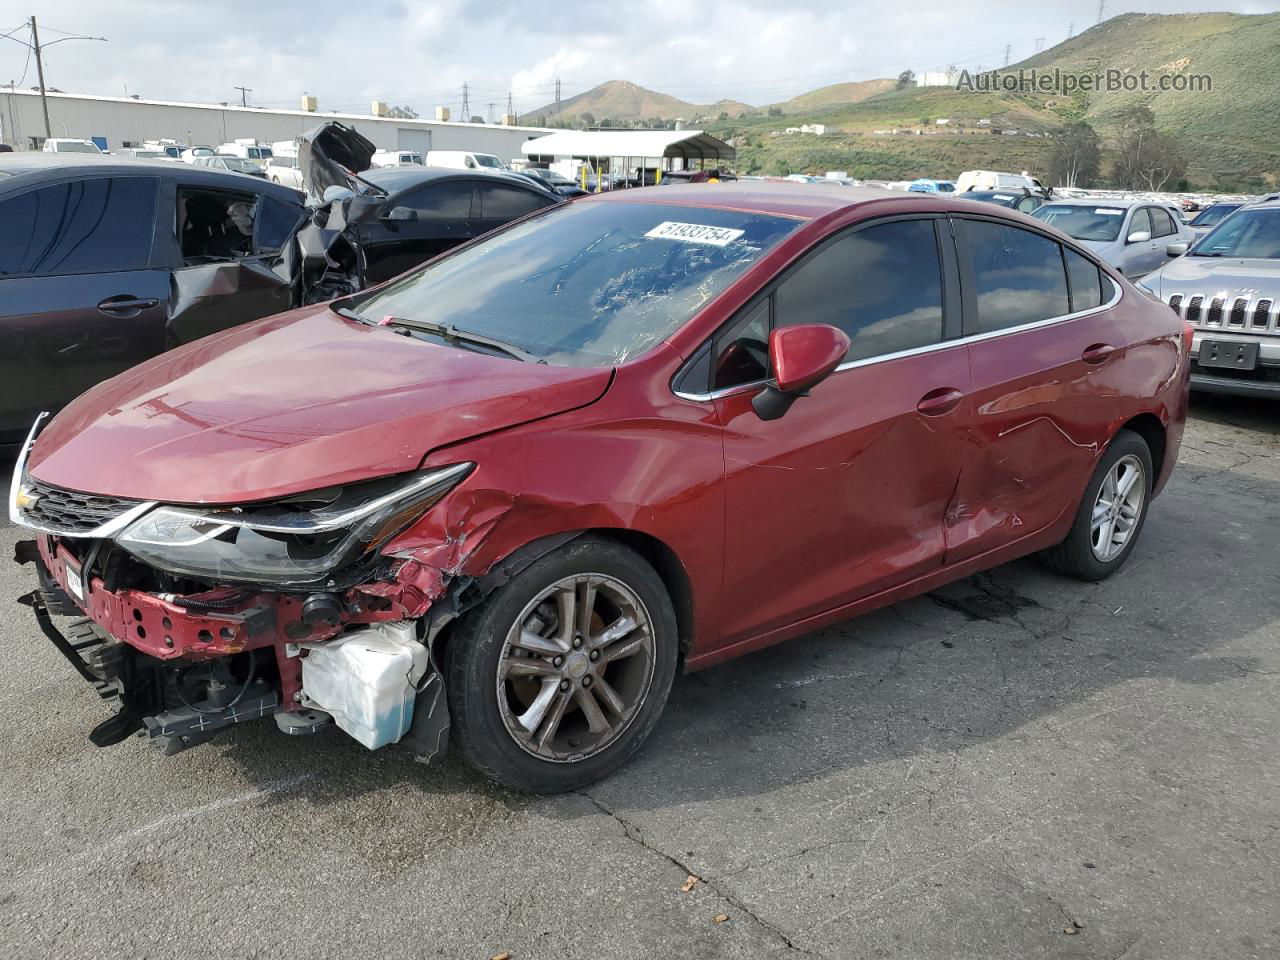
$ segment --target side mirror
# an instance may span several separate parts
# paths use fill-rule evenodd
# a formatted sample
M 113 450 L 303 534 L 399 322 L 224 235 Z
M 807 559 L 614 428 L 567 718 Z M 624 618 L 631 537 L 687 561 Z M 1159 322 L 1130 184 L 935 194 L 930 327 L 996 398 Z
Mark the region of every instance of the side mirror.
M 1147 231 L 1136 231 L 1128 235 L 1126 242 L 1130 244 L 1137 243 L 1146 242 L 1151 239 L 1151 234 Z
M 416 221 L 420 218 L 417 210 L 403 206 L 398 206 L 391 209 L 382 219 L 397 221 Z
M 1182 256 L 1186 254 L 1189 248 L 1189 243 L 1185 242 L 1175 242 L 1167 245 L 1166 250 L 1167 256 L 1174 258 Z
M 770 363 L 774 374 L 774 381 L 752 399 L 752 407 L 762 420 L 775 420 L 784 415 L 794 401 L 830 375 L 844 359 L 850 347 L 850 338 L 842 331 L 827 324 L 809 324 L 778 328 L 771 332 L 768 343 Z

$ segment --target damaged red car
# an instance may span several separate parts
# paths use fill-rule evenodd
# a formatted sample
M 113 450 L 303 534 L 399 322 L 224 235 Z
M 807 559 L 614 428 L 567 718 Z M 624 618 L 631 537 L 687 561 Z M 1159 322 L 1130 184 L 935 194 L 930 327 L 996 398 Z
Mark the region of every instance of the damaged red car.
M 234 725 L 269 716 L 290 735 L 338 727 L 371 749 L 398 742 L 428 760 L 450 744 L 493 780 L 532 792 L 569 789 L 608 774 L 652 732 L 677 672 L 711 665 L 1033 552 L 1064 574 L 1093 581 L 1125 563 L 1176 460 L 1188 398 L 1189 328 L 1063 234 L 1015 212 L 932 196 L 744 182 L 613 192 L 538 212 L 377 288 L 224 331 L 156 358 L 92 389 L 53 418 L 37 420 L 15 469 L 11 518 L 37 534 L 17 549 L 40 579 L 27 601 L 48 638 L 118 711 L 90 734 L 102 746 L 138 733 L 170 752 L 196 745 Z

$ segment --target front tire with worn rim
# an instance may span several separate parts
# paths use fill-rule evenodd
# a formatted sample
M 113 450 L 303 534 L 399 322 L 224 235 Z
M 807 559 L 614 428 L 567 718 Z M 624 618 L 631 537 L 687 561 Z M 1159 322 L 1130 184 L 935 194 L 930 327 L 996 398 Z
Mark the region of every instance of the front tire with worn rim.
M 1154 473 L 1150 448 L 1142 437 L 1130 430 L 1120 430 L 1101 457 L 1083 497 L 1070 532 L 1064 541 L 1041 554 L 1045 563 L 1059 573 L 1086 581 L 1097 581 L 1110 576 L 1125 562 L 1135 545 L 1144 524 L 1150 499 Z
M 486 776 L 516 789 L 544 793 L 572 789 L 606 776 L 629 758 L 651 731 L 669 694 L 676 667 L 678 643 L 674 611 L 661 579 L 642 557 L 619 543 L 600 537 L 580 537 L 532 563 L 460 621 L 446 653 L 449 700 L 455 740 L 466 760 Z

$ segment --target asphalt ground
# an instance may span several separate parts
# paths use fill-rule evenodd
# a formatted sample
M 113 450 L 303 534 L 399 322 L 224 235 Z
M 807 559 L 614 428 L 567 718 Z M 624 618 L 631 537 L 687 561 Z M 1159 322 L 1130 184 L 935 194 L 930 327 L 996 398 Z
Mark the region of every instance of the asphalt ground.
M 168 759 L 136 740 L 97 750 L 84 736 L 110 709 L 75 675 L 12 599 L 29 588 L 30 569 L 0 562 L 0 957 L 271 958 L 658 958 L 889 957 L 920 958 L 1280 958 L 1280 405 L 1197 396 L 1177 472 L 1151 513 L 1138 549 L 1119 575 L 1097 586 L 1062 580 L 1029 559 L 866 617 L 677 681 L 665 718 L 639 757 L 617 775 L 578 794 L 536 799 L 493 788 L 454 760 L 426 769 L 396 747 L 371 754 L 336 730 L 311 738 L 286 738 L 264 721 Z M 19 531 L 0 527 L 5 558 Z

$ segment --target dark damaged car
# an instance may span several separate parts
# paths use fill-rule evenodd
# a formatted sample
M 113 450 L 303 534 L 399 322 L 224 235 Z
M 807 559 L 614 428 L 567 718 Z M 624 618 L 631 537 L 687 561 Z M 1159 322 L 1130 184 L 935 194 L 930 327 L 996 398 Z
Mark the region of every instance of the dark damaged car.
M 540 211 L 378 288 L 217 334 L 164 355 L 95 388 L 33 431 L 14 472 L 10 516 L 35 536 L 17 546 L 40 586 L 25 598 L 50 641 L 119 708 L 90 735 L 103 745 L 139 732 L 168 751 L 187 748 L 234 724 L 269 716 L 289 734 L 335 725 L 371 749 L 398 743 L 429 759 L 451 741 L 484 774 L 524 790 L 567 790 L 607 774 L 634 752 L 656 724 L 677 670 L 705 667 L 1034 552 L 1066 575 L 1098 581 L 1123 565 L 1176 461 L 1187 403 L 1190 329 L 1066 235 L 1016 212 L 960 200 L 859 188 L 742 183 L 611 192 Z
M 312 197 L 266 180 L 188 164 L 39 153 L 5 155 L 0 161 L 0 293 L 0 448 L 20 442 L 37 412 L 57 410 L 86 389 L 162 351 L 235 325 L 358 290 L 420 264 L 434 255 L 537 208 L 558 202 L 557 195 L 526 182 L 489 185 L 473 172 L 462 187 L 437 179 L 408 193 L 358 178 L 374 150 L 369 142 L 341 125 L 330 123 L 304 137 L 304 164 Z M 471 210 L 471 194 L 486 201 L 486 215 Z M 454 216 L 460 191 L 467 195 L 467 212 Z

